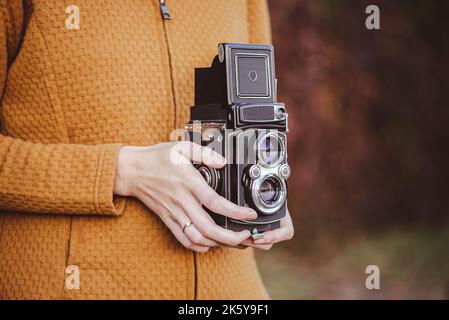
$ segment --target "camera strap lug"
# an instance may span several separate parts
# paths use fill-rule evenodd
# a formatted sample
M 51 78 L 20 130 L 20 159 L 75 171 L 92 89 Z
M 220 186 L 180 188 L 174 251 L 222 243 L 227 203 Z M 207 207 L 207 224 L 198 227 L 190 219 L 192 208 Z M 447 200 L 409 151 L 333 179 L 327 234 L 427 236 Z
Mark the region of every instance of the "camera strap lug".
M 159 0 L 159 4 L 162 17 L 165 20 L 169 20 L 171 19 L 171 15 L 166 4 L 165 5 L 165 0 Z

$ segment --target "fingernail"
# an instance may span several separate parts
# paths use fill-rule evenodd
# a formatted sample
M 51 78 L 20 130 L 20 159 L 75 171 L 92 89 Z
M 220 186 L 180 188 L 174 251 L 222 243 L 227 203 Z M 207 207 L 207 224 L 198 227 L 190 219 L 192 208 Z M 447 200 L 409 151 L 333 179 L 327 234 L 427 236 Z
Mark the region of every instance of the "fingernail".
M 245 213 L 252 216 L 256 216 L 257 218 L 257 214 L 255 210 L 251 208 L 248 208 L 244 207 L 244 210 L 247 212 Z
M 226 162 L 226 158 L 217 153 L 215 155 L 215 160 L 221 164 L 224 164 L 222 165 L 226 164 L 227 160 Z
M 244 234 L 246 238 L 249 238 L 251 235 L 250 231 L 246 230 L 243 230 L 243 234 Z
M 256 244 L 264 244 L 265 243 L 265 239 L 259 239 L 252 241 Z
M 256 219 L 258 216 L 256 212 L 252 210 L 250 211 L 248 211 L 248 217 L 251 219 Z

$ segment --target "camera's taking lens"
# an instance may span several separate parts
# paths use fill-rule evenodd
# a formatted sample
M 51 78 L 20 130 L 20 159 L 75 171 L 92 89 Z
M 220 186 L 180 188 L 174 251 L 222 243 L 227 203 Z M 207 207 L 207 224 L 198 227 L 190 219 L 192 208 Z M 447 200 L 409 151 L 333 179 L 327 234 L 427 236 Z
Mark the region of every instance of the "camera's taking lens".
M 251 199 L 253 204 L 259 213 L 268 215 L 273 214 L 279 211 L 284 204 L 286 199 L 287 193 L 287 187 L 284 179 L 279 178 L 277 175 L 271 174 L 259 179 L 254 180 L 249 178 L 249 181 L 248 189 L 251 193 Z
M 280 161 L 283 156 L 283 146 L 278 136 L 274 133 L 269 133 L 262 137 L 262 138 L 259 142 L 258 147 L 259 157 L 262 163 L 268 166 L 272 166 L 276 165 Z
M 259 191 L 261 200 L 265 203 L 269 205 L 271 205 L 277 201 L 278 201 L 281 188 L 279 181 L 276 179 L 270 177 L 266 179 L 261 183 Z

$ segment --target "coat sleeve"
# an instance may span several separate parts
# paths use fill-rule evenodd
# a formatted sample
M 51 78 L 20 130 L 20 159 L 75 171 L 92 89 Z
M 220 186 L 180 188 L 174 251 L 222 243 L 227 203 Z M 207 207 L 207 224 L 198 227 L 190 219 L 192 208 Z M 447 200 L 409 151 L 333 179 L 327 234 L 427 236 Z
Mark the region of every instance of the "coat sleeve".
M 113 188 L 116 160 L 120 146 L 116 145 L 39 144 L 30 142 L 0 134 L 0 211 L 16 211 L 34 213 L 119 215 L 121 210 L 119 206 L 114 205 Z M 19 48 L 23 24 L 23 8 L 21 0 L 0 0 L 0 100 L 7 78 L 8 68 Z
M 266 0 L 248 0 L 248 27 L 249 39 L 251 43 L 258 44 L 272 44 L 271 25 L 268 5 Z

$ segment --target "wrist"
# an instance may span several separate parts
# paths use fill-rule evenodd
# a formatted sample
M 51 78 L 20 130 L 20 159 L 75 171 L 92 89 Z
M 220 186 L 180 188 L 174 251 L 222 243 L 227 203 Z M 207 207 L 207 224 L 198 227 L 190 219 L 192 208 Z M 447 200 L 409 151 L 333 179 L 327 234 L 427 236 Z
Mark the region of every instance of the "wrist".
M 132 184 L 133 180 L 132 175 L 134 163 L 135 162 L 132 151 L 132 147 L 124 146 L 119 150 L 116 162 L 116 166 L 114 184 L 114 188 L 113 193 L 117 195 L 124 196 L 133 196 L 133 188 Z

